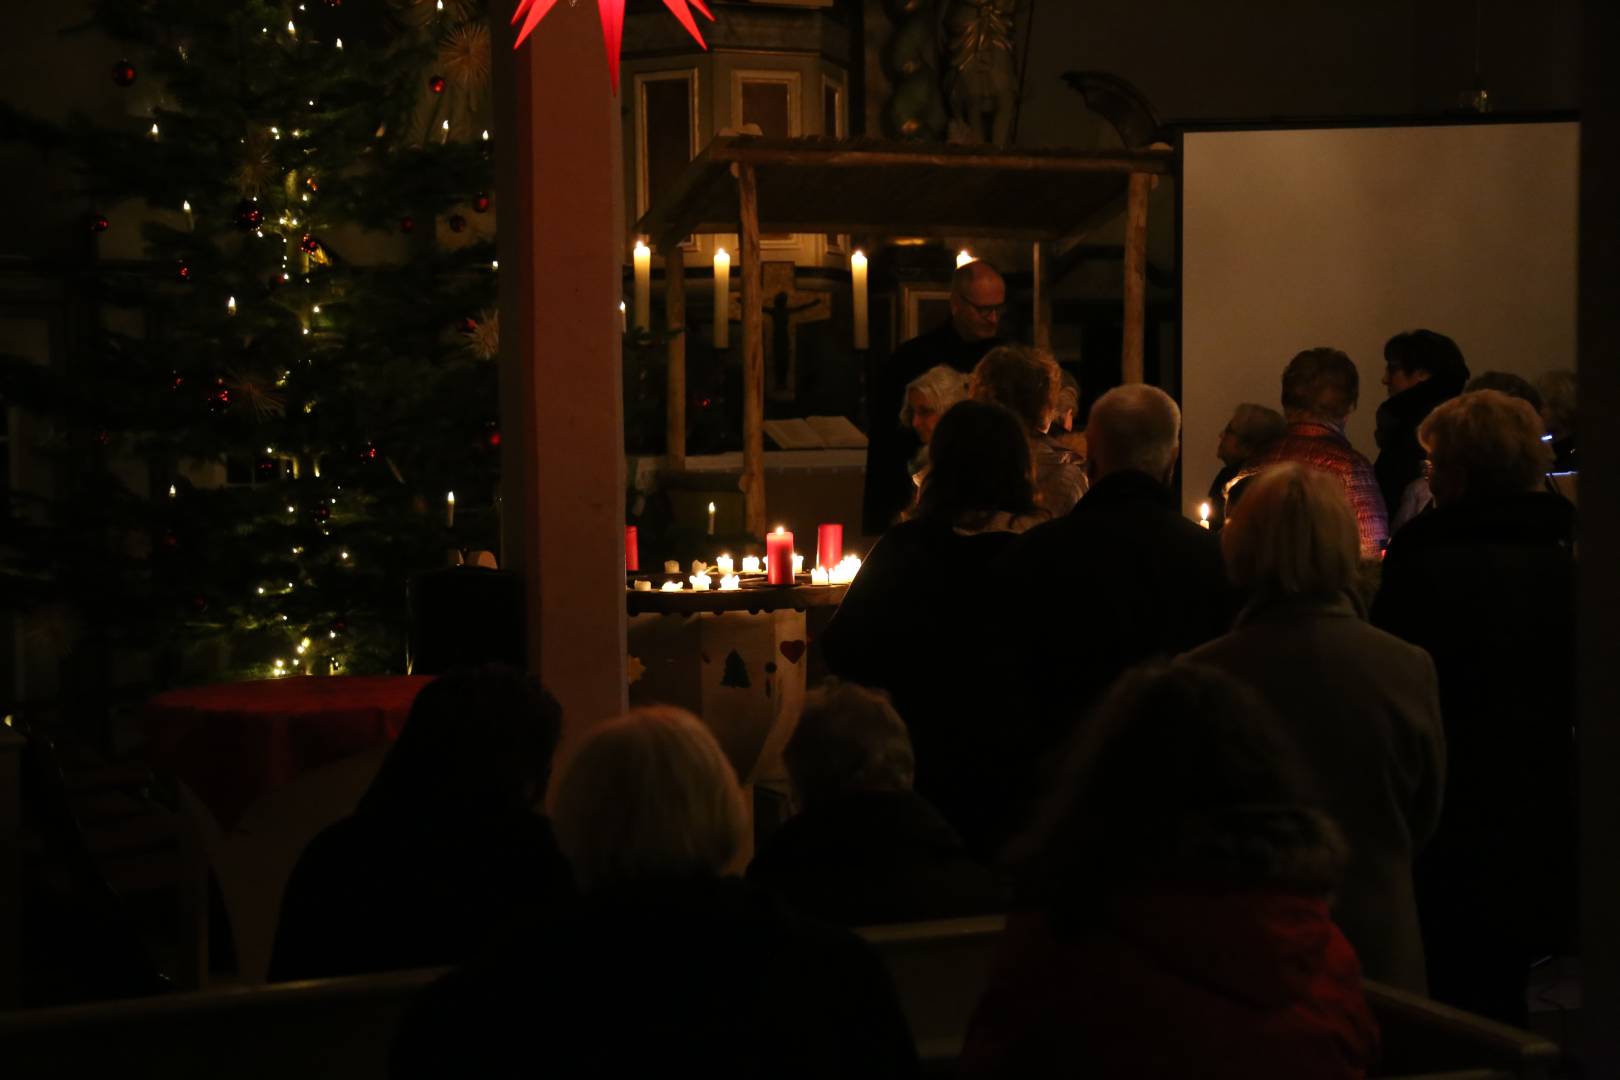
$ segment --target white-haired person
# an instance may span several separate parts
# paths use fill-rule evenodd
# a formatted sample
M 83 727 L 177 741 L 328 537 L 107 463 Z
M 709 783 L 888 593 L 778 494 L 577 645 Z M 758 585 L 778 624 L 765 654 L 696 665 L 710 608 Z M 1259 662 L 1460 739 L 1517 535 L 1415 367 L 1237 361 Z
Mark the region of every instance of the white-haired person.
M 908 384 L 899 416 L 901 424 L 913 430 L 921 444 L 909 466 L 914 484 L 920 487 L 926 475 L 929 459 L 928 448 L 939 420 L 948 409 L 968 396 L 969 376 L 943 363 L 928 370 Z
M 1413 861 L 1438 823 L 1444 783 L 1445 749 L 1435 666 L 1426 652 L 1366 623 L 1355 597 L 1360 545 L 1354 511 L 1336 477 L 1297 463 L 1283 463 L 1255 476 L 1221 537 L 1231 581 L 1252 598 L 1230 633 L 1185 655 L 1186 660 L 1224 670 L 1256 689 L 1278 715 L 1314 774 L 1313 794 L 1346 834 L 1350 855 L 1334 908 L 1335 919 L 1356 949 L 1366 976 L 1422 994 L 1426 988 L 1424 953 L 1413 887 Z
M 783 752 L 796 814 L 771 835 L 748 867 L 748 880 L 775 892 L 797 910 L 847 927 L 922 921 L 1005 911 L 1007 899 L 994 873 L 966 853 L 962 840 L 935 808 L 913 791 L 915 760 L 906 726 L 885 693 L 831 678 L 808 694 L 796 727 Z
M 550 800 L 557 839 L 571 862 L 584 898 L 577 916 L 513 928 L 483 960 L 451 974 L 428 990 L 402 1026 L 389 1063 L 394 1077 L 482 1076 L 784 1075 L 794 1077 L 915 1075 L 915 1049 L 887 974 L 876 956 L 852 933 L 794 915 L 772 896 L 734 877 L 745 856 L 749 818 L 737 778 L 713 735 L 695 716 L 673 707 L 648 707 L 599 724 L 582 736 L 562 764 Z
M 1454 397 L 1431 412 L 1418 430 L 1429 459 L 1434 508 L 1406 524 L 1389 547 L 1371 617 L 1374 624 L 1430 652 L 1438 671 L 1448 753 L 1447 794 L 1437 833 L 1418 863 L 1416 882 L 1427 955 L 1430 994 L 1439 1000 L 1511 1023 L 1525 1023 L 1527 977 L 1533 960 L 1566 946 L 1574 898 L 1575 510 L 1566 499 L 1545 489 L 1544 475 L 1552 459 L 1541 418 L 1528 402 L 1490 389 Z

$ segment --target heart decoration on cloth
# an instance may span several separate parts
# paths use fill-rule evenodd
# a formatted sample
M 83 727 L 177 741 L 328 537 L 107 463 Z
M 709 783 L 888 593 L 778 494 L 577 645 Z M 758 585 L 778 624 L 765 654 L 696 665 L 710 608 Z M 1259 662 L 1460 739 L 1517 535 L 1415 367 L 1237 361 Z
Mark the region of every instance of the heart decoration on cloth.
M 797 664 L 805 652 L 806 644 L 804 640 L 783 641 L 779 645 L 779 649 L 783 656 L 791 663 Z

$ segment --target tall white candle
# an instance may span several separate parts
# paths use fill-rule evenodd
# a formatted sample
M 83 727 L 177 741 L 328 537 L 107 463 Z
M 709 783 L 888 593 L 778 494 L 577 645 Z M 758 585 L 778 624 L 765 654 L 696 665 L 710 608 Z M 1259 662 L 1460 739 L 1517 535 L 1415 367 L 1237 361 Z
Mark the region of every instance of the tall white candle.
M 868 346 L 868 291 L 867 274 L 868 260 L 862 251 L 857 250 L 851 254 L 850 263 L 851 267 L 853 328 L 853 348 L 865 350 Z
M 724 248 L 717 248 L 713 258 L 714 276 L 714 294 L 713 298 L 714 316 L 713 339 L 716 348 L 729 348 L 729 297 L 730 255 Z
M 453 491 L 448 491 L 446 498 L 446 527 L 453 527 L 454 523 L 455 505 L 455 496 Z
M 715 534 L 716 520 L 716 507 L 715 503 L 711 501 L 708 505 L 708 521 L 707 534 L 712 537 Z
M 640 331 L 650 330 L 651 322 L 650 302 L 651 286 L 651 250 L 642 240 L 637 240 L 633 253 L 634 275 L 634 327 Z

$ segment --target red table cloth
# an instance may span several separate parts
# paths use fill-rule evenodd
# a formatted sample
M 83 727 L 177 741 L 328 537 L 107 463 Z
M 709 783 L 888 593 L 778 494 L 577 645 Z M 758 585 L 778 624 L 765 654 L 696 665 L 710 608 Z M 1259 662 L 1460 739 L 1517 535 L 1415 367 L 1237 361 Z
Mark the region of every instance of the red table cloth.
M 203 686 L 165 692 L 149 702 L 143 715 L 152 766 L 176 776 L 213 812 L 220 827 L 229 833 L 252 803 L 310 770 L 363 752 L 398 736 L 418 691 L 432 679 L 423 676 L 293 677 L 273 680 Z

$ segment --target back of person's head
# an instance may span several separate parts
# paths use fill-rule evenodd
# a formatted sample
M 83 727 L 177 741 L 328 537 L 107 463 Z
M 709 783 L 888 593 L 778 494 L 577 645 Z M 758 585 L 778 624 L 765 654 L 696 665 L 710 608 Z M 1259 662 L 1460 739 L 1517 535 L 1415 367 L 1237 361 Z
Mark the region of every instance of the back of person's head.
M 1066 775 L 1036 837 L 1027 886 L 1058 924 L 1083 925 L 1086 914 L 1113 893 L 1162 885 L 1202 888 L 1274 888 L 1316 894 L 1331 892 L 1342 873 L 1346 848 L 1334 825 L 1316 809 L 1316 779 L 1283 724 L 1251 688 L 1217 669 L 1181 663 L 1170 666 L 1147 665 L 1127 673 L 1113 687 L 1072 744 Z
M 1383 352 L 1386 364 L 1409 375 L 1425 374 L 1438 385 L 1446 396 L 1454 396 L 1462 391 L 1469 378 L 1469 371 L 1461 350 L 1452 338 L 1428 329 L 1418 329 L 1395 335 L 1386 342 Z
M 1237 406 L 1226 428 L 1240 444 L 1247 454 L 1252 455 L 1264 449 L 1283 435 L 1287 425 L 1281 413 L 1266 406 L 1254 403 L 1242 403 Z
M 640 880 L 718 876 L 731 869 L 743 846 L 747 819 L 738 780 L 715 738 L 697 717 L 677 707 L 651 705 L 598 725 L 585 734 L 561 766 L 552 800 L 552 816 L 559 846 L 571 862 L 582 891 Z
M 1355 409 L 1359 398 L 1359 374 L 1353 361 L 1342 351 L 1329 347 L 1319 347 L 1299 352 L 1287 365 L 1282 377 L 1281 401 L 1284 411 L 1290 417 L 1308 417 L 1341 425 Z
M 417 695 L 405 724 L 386 756 L 357 810 L 366 813 L 457 815 L 501 814 L 531 809 L 544 797 L 561 728 L 562 708 L 534 677 L 501 666 L 458 669 L 430 681 Z
M 1430 484 L 1437 504 L 1443 506 L 1477 499 L 1524 493 L 1540 486 L 1553 460 L 1553 450 L 1542 440 L 1543 426 L 1540 416 L 1526 401 L 1491 389 L 1463 394 L 1435 408 L 1419 426 L 1417 437 L 1432 461 Z
M 899 414 L 902 425 L 911 426 L 913 418 L 912 393 L 916 392 L 931 409 L 941 414 L 969 395 L 969 376 L 947 365 L 940 364 L 931 368 L 907 384 L 907 393 Z
M 977 399 L 994 401 L 1006 407 L 1019 417 L 1029 432 L 1044 431 L 1054 415 L 1061 386 L 1061 371 L 1051 356 L 1041 350 L 1019 345 L 1003 345 L 990 350 L 976 365 L 972 374 L 970 392 Z
M 1359 555 L 1358 523 L 1341 481 L 1327 473 L 1291 461 L 1266 468 L 1253 478 L 1242 495 L 1240 506 L 1233 509 L 1220 538 L 1232 584 L 1263 597 L 1327 598 L 1343 593 L 1355 584 Z
M 1081 399 L 1081 388 L 1079 382 L 1072 374 L 1065 370 L 1061 372 L 1061 382 L 1055 408 L 1055 413 L 1057 420 L 1065 430 L 1072 430 L 1074 419 L 1078 413 Z
M 1558 370 L 1542 374 L 1536 381 L 1535 385 L 1542 398 L 1542 411 L 1546 428 L 1559 439 L 1574 435 L 1576 428 L 1578 380 L 1575 371 Z
M 1487 371 L 1470 379 L 1465 388 L 1465 392 L 1472 392 L 1482 390 L 1494 390 L 1524 400 L 1540 413 L 1544 404 L 1541 395 L 1529 381 L 1519 375 L 1509 372 Z
M 1028 437 L 1018 419 L 1006 408 L 993 402 L 968 399 L 955 404 L 940 420 L 928 449 L 930 462 L 912 518 L 952 525 L 961 524 L 976 527 L 1001 511 L 1017 516 L 1034 512 L 1033 466 Z
M 1162 390 L 1145 384 L 1126 384 L 1107 391 L 1092 406 L 1087 422 L 1088 468 L 1094 481 L 1110 474 L 1130 470 L 1143 472 L 1162 483 L 1169 483 L 1180 448 L 1180 411 L 1174 400 Z
M 830 678 L 821 687 L 808 693 L 796 728 L 782 754 L 798 805 L 808 808 L 838 796 L 862 792 L 910 792 L 916 767 L 908 730 L 885 693 Z

